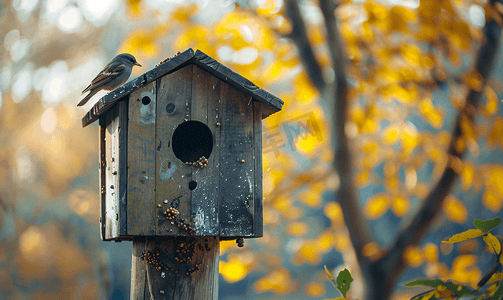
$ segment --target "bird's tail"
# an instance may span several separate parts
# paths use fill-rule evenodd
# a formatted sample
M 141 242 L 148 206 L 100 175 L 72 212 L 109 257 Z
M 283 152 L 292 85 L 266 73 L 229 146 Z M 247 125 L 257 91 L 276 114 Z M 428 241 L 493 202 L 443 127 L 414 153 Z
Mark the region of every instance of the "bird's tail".
M 82 99 L 77 105 L 78 106 L 82 106 L 86 104 L 91 98 L 91 97 L 95 95 L 99 90 L 91 90 L 91 92 Z

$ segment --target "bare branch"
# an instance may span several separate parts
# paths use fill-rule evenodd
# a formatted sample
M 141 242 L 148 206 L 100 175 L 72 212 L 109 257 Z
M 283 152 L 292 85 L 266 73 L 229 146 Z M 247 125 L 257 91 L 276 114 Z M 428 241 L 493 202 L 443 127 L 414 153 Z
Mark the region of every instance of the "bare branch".
M 386 282 L 380 286 L 374 285 L 375 288 L 382 289 L 375 292 L 371 295 L 367 294 L 368 299 L 388 299 L 385 295 L 389 297 L 395 284 L 402 272 L 406 269 L 407 265 L 403 260 L 402 253 L 409 245 L 417 245 L 428 231 L 434 220 L 441 210 L 441 204 L 452 188 L 458 176 L 449 163 L 440 179 L 424 201 L 421 208 L 408 225 L 398 236 L 394 244 L 383 258 L 372 266 L 369 271 L 382 277 L 386 278 Z M 476 61 L 475 69 L 481 76 L 484 86 L 487 81 L 494 63 L 500 39 L 501 29 L 495 21 L 492 20 L 487 22 L 483 30 L 485 38 L 485 42 L 479 50 Z M 483 86 L 480 91 L 470 90 L 467 99 L 465 107 L 460 111 L 454 128 L 448 153 L 451 161 L 461 159 L 465 151 L 457 152 L 454 144 L 462 137 L 461 123 L 463 119 L 474 122 L 476 109 L 480 100 L 483 88 Z
M 292 25 L 292 31 L 288 36 L 297 46 L 300 56 L 302 62 L 310 80 L 321 94 L 326 89 L 326 84 L 323 78 L 321 68 L 316 59 L 312 48 L 307 36 L 306 28 L 297 3 L 296 0 L 285 0 L 286 8 L 286 14 Z
M 362 247 L 371 241 L 371 236 L 366 223 L 362 215 L 357 194 L 352 179 L 352 159 L 349 148 L 349 142 L 344 130 L 345 124 L 347 120 L 348 102 L 348 84 L 346 78 L 346 60 L 344 52 L 337 28 L 334 8 L 330 0 L 320 0 L 320 8 L 324 16 L 330 52 L 335 75 L 335 90 L 330 98 L 333 99 L 333 120 L 332 133 L 336 142 L 335 161 L 335 168 L 340 177 L 341 183 L 336 195 L 336 199 L 340 203 L 350 235 L 352 243 L 358 256 L 359 263 L 362 264 L 364 258 L 361 254 Z

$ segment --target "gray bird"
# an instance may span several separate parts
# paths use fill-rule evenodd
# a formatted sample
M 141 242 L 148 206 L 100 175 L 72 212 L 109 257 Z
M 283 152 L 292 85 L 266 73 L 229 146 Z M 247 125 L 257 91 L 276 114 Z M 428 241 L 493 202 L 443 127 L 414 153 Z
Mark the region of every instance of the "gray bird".
M 136 60 L 133 55 L 126 53 L 122 53 L 113 58 L 104 68 L 92 81 L 90 85 L 81 92 L 83 94 L 90 90 L 90 93 L 81 100 L 76 106 L 82 106 L 87 103 L 89 99 L 101 90 L 112 90 L 122 85 L 127 81 L 131 74 L 133 66 L 141 66 Z

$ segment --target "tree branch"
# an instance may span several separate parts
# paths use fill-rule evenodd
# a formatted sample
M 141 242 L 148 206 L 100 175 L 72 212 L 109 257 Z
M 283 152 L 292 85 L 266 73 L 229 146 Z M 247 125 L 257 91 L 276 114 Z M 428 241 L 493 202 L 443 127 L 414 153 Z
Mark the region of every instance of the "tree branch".
M 458 176 L 449 163 L 437 184 L 431 191 L 424 201 L 420 209 L 409 224 L 398 236 L 394 244 L 386 255 L 380 260 L 374 263 L 370 270 L 375 278 L 386 278 L 385 282 L 381 285 L 374 283 L 374 292 L 367 293 L 367 299 L 388 299 L 399 277 L 408 266 L 403 260 L 402 254 L 406 247 L 413 245 L 417 245 L 428 231 L 434 220 L 441 210 L 441 204 L 452 188 Z M 457 118 L 454 129 L 448 152 L 450 163 L 454 159 L 461 159 L 465 151 L 457 152 L 454 144 L 462 137 L 461 123 L 463 119 L 473 123 L 475 118 L 476 108 L 480 100 L 483 88 L 491 72 L 499 45 L 501 29 L 495 21 L 492 20 L 487 22 L 483 30 L 485 42 L 479 50 L 476 61 L 475 68 L 476 72 L 480 73 L 483 85 L 479 91 L 471 90 L 468 94 L 465 106 L 460 112 Z
M 292 31 L 287 37 L 291 39 L 297 46 L 302 62 L 310 80 L 319 92 L 322 94 L 326 87 L 326 84 L 323 78 L 321 69 L 316 59 L 312 48 L 309 42 L 304 21 L 302 17 L 296 0 L 285 0 L 286 8 L 286 16 L 290 19 L 292 26 Z
M 366 259 L 361 255 L 361 251 L 364 245 L 372 241 L 370 233 L 368 229 L 367 224 L 362 215 L 358 197 L 352 179 L 352 159 L 349 147 L 349 141 L 345 133 L 345 124 L 347 120 L 348 102 L 348 87 L 346 69 L 346 60 L 342 44 L 338 33 L 334 9 L 330 0 L 319 0 L 320 8 L 324 16 L 330 53 L 333 67 L 335 74 L 335 91 L 333 91 L 331 97 L 333 100 L 333 117 L 332 134 L 335 138 L 335 148 L 336 146 L 334 165 L 336 171 L 339 175 L 341 182 L 340 186 L 336 194 L 336 199 L 340 203 L 348 229 L 353 246 L 357 254 L 359 264 L 368 263 Z

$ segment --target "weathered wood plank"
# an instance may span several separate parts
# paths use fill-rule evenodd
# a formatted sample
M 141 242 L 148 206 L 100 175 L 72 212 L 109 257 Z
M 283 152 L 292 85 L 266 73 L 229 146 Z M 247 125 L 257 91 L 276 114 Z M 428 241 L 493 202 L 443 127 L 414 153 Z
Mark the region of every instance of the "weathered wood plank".
M 146 269 L 146 262 L 142 259 L 142 255 L 146 248 L 145 238 L 135 238 L 133 241 L 132 266 L 131 271 L 131 285 L 130 300 L 141 300 L 148 299 L 146 296 L 146 288 L 147 282 Z
M 128 136 L 128 179 L 127 210 L 127 231 L 128 235 L 143 235 L 147 236 L 155 234 L 155 159 L 155 137 L 156 115 L 156 82 L 151 83 L 142 87 L 130 94 L 129 107 Z
M 208 161 L 208 165 L 203 168 L 192 167 L 192 180 L 197 183 L 197 187 L 192 191 L 192 218 L 197 236 L 217 236 L 219 233 L 219 220 L 218 216 L 219 198 L 218 192 L 219 178 L 219 165 L 220 153 L 218 145 L 220 138 L 220 127 L 217 125 L 220 106 L 219 102 L 221 81 L 217 78 L 194 65 L 193 70 L 191 119 L 199 121 L 205 124 L 212 133 L 212 142 L 213 146 L 211 155 L 207 157 Z
M 199 50 L 197 50 L 194 55 L 195 58 L 194 63 L 200 67 L 247 94 L 266 105 L 271 106 L 273 112 L 281 110 L 284 103 L 282 100 L 262 89 L 258 87 L 249 80 L 233 71 L 220 63 L 203 52 Z
M 254 209 L 253 232 L 254 237 L 263 237 L 263 193 L 262 189 L 263 179 L 262 147 L 262 111 L 263 105 L 253 100 L 253 149 L 254 155 L 253 159 L 254 163 Z
M 148 299 L 181 299 L 188 300 L 211 299 L 218 300 L 218 273 L 219 251 L 219 237 L 171 237 L 158 241 L 149 241 L 146 245 L 145 252 L 156 253 L 160 254 L 156 256 L 157 262 L 162 263 L 163 269 L 156 269 L 156 265 L 148 264 L 146 269 L 147 279 L 145 290 L 148 291 Z M 188 257 L 191 257 L 190 261 L 178 262 L 175 258 L 183 259 Z M 187 251 L 187 253 L 181 253 L 182 249 Z M 165 270 L 167 266 L 170 270 Z
M 123 236 L 127 235 L 127 185 L 128 181 L 127 170 L 127 156 L 128 126 L 128 117 L 129 109 L 128 99 L 121 101 L 117 104 L 119 111 L 119 125 L 118 129 L 119 133 L 118 150 L 119 161 L 118 179 L 119 207 L 118 211 L 119 215 L 119 235 Z
M 254 180 L 253 141 L 253 107 L 251 103 L 252 98 L 242 92 L 227 84 L 222 84 L 221 90 L 222 116 L 221 142 L 220 147 L 221 152 L 220 165 L 221 176 L 220 183 L 220 192 L 221 196 L 219 218 L 220 216 L 220 237 L 226 237 L 253 236 L 254 192 Z
M 106 201 L 106 192 L 105 194 L 106 186 L 106 133 L 106 116 L 100 118 L 99 123 L 99 134 L 100 156 L 100 163 L 99 161 L 100 171 L 99 181 L 100 193 L 100 236 L 102 240 L 106 240 L 106 217 L 105 213 Z
M 175 220 L 167 220 L 163 212 L 172 207 L 178 210 L 180 213 L 176 220 L 187 219 L 186 223 L 190 223 L 191 211 L 191 196 L 188 185 L 191 180 L 192 173 L 192 169 L 174 155 L 172 136 L 177 127 L 185 121 L 190 120 L 190 107 L 192 88 L 192 64 L 175 72 L 162 77 L 159 82 L 157 113 L 158 120 L 157 125 L 157 131 L 155 140 L 156 146 L 156 203 L 161 205 L 161 208 L 156 207 L 155 215 L 156 219 L 156 235 L 186 235 L 187 233 L 178 228 Z

